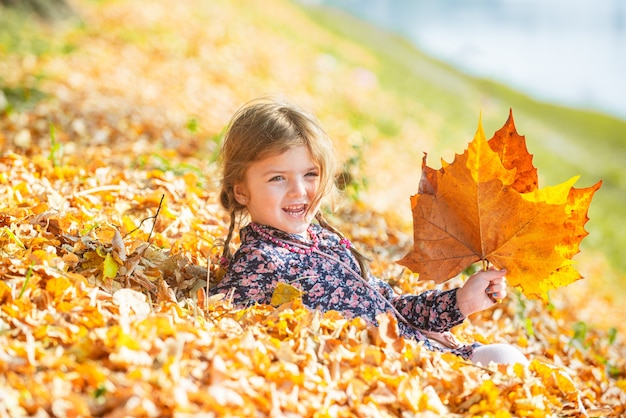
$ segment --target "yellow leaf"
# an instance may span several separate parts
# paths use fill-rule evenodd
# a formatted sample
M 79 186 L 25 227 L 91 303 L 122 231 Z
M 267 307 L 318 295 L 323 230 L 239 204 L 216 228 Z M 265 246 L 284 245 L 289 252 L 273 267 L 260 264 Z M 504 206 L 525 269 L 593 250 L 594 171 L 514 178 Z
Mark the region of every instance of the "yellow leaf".
M 29 261 L 35 264 L 40 265 L 46 265 L 50 262 L 55 259 L 55 255 L 43 250 L 33 250 L 28 257 Z
M 563 394 L 567 395 L 572 399 L 576 399 L 579 392 L 572 379 L 567 373 L 566 371 L 556 366 L 544 363 L 537 360 L 535 360 L 530 363 L 530 370 L 534 372 L 549 386 L 555 386 Z
M 51 278 L 46 284 L 46 290 L 52 295 L 55 300 L 62 297 L 67 290 L 71 285 L 70 281 L 64 277 L 57 277 L 55 278 Z
M 136 230 L 137 226 L 133 220 L 129 216 L 125 215 L 122 218 L 123 230 L 127 232 L 133 231 Z
M 283 282 L 279 282 L 276 287 L 272 295 L 270 303 L 274 306 L 278 306 L 288 302 L 290 302 L 300 297 L 303 292 L 291 285 Z
M 5 304 L 13 301 L 12 293 L 11 288 L 7 285 L 5 281 L 1 280 L 0 281 L 0 305 L 4 305 Z
M 103 264 L 103 278 L 107 279 L 110 278 L 116 278 L 119 266 L 112 256 L 108 253 L 105 258 Z

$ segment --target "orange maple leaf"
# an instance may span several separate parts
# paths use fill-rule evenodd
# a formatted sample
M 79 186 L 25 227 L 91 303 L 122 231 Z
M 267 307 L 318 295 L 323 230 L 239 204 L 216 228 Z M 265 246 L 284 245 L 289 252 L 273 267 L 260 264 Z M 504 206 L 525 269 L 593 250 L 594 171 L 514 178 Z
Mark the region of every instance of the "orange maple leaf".
M 481 123 L 467 150 L 450 164 L 442 160 L 442 169 L 435 170 L 427 166 L 425 154 L 422 164 L 422 175 L 417 194 L 411 197 L 414 227 L 414 247 L 399 263 L 419 274 L 420 279 L 442 282 L 454 277 L 477 261 L 489 262 L 498 269 L 507 269 L 507 280 L 511 285 L 519 287 L 529 297 L 547 299 L 548 290 L 569 284 L 582 277 L 572 266 L 571 258 L 578 253 L 581 240 L 587 235 L 583 225 L 588 221 L 587 212 L 591 199 L 601 182 L 584 189 L 573 189 L 577 176 L 560 185 L 538 190 L 537 172 L 532 163 L 532 156 L 527 151 L 524 137 L 517 134 L 511 113 L 506 124 L 487 142 Z

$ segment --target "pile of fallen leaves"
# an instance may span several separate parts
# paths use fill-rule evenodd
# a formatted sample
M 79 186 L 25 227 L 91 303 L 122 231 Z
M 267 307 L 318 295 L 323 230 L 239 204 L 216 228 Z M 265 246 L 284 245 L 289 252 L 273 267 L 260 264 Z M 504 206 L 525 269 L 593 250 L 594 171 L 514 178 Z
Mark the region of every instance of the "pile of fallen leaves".
M 428 351 L 415 342 L 399 338 L 393 318 L 381 316 L 379 329 L 332 312 L 323 314 L 305 309 L 297 299 L 280 306 L 258 306 L 234 311 L 226 298 L 206 296 L 213 281 L 220 278 L 219 251 L 228 223 L 219 205 L 214 142 L 203 138 L 218 134 L 234 109 L 256 82 L 268 90 L 275 86 L 256 73 L 244 78 L 245 68 L 263 68 L 290 46 L 286 41 L 253 31 L 231 2 L 203 2 L 203 13 L 181 26 L 178 37 L 158 26 L 166 9 L 172 23 L 190 18 L 185 7 L 154 1 L 142 8 L 125 1 L 81 7 L 91 31 L 68 35 L 80 52 L 62 57 L 7 57 L 0 66 L 5 82 L 26 82 L 34 71 L 47 72 L 49 79 L 40 87 L 52 97 L 31 108 L 15 109 L 0 116 L 0 313 L 0 416 L 184 416 L 204 413 L 209 416 L 486 416 L 620 416 L 626 412 L 626 376 L 624 328 L 618 319 L 604 327 L 589 323 L 587 309 L 600 316 L 618 306 L 616 300 L 604 300 L 583 288 L 583 295 L 556 291 L 548 305 L 515 294 L 495 308 L 472 317 L 454 331 L 460 340 L 517 344 L 532 360 L 530 366 L 477 366 L 450 355 Z M 373 271 L 401 292 L 418 292 L 433 287 L 393 263 L 409 250 L 411 239 L 392 216 L 376 213 L 358 202 L 345 201 L 333 221 L 373 258 Z M 306 61 L 291 57 L 292 66 L 279 66 L 281 80 L 297 85 L 309 76 Z M 256 39 L 275 50 L 256 48 L 254 53 L 242 53 L 241 44 Z M 351 73 L 339 65 L 333 77 L 346 80 L 345 91 L 353 91 Z M 186 97 L 175 94 L 175 74 L 184 72 Z M 203 112 L 202 128 L 195 132 L 186 115 Z M 194 34 L 203 17 L 212 17 L 213 24 Z M 287 13 L 280 2 L 270 1 L 267 7 L 278 13 Z M 318 85 L 328 85 L 330 75 L 316 74 Z M 463 276 L 439 286 L 458 286 Z M 141 30 L 149 30 L 151 38 L 137 39 Z
M 336 313 L 321 314 L 304 309 L 297 300 L 278 307 L 258 306 L 237 312 L 220 296 L 206 298 L 207 277 L 216 276 L 219 241 L 226 224 L 216 203 L 215 185 L 190 172 L 179 176 L 153 167 L 131 169 L 92 159 L 89 164 L 55 166 L 45 157 L 8 154 L 1 158 L 0 242 L 3 256 L 0 260 L 0 389 L 0 416 L 36 415 L 41 416 L 155 416 L 213 411 L 216 415 L 391 416 L 429 411 L 435 414 L 496 414 L 504 416 L 582 415 L 585 410 L 601 415 L 623 413 L 626 394 L 624 343 L 618 336 L 596 330 L 576 331 L 557 306 L 550 310 L 519 297 L 455 330 L 460 339 L 485 341 L 508 341 L 521 347 L 533 360 L 528 369 L 518 366 L 475 366 L 455 356 L 429 352 L 414 342 L 399 337 L 392 318 L 380 317 L 381 328 L 370 327 L 360 320 L 346 320 Z M 364 209 L 340 214 L 359 242 L 382 248 L 376 257 L 391 260 L 407 245 L 406 237 L 392 233 L 383 218 Z M 382 260 L 375 271 L 403 292 L 424 288 L 413 276 Z

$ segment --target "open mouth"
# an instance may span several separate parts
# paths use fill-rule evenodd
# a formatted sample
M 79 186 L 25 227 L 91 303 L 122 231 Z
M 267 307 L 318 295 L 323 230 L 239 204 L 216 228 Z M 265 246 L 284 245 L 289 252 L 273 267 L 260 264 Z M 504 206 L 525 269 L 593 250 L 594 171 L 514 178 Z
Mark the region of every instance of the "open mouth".
M 291 216 L 302 216 L 306 213 L 308 206 L 309 205 L 303 204 L 301 205 L 295 205 L 284 207 L 283 210 L 286 213 Z

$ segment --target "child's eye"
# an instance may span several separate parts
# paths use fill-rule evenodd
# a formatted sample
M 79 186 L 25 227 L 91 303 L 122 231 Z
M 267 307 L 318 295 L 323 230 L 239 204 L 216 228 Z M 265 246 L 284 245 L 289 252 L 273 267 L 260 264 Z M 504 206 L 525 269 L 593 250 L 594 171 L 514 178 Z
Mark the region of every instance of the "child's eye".
M 304 176 L 311 177 L 319 177 L 319 172 L 316 171 L 312 171 L 305 174 L 307 175 Z
M 279 175 L 280 176 L 275 176 L 269 179 L 269 183 L 270 182 L 280 181 L 284 179 L 284 177 Z

